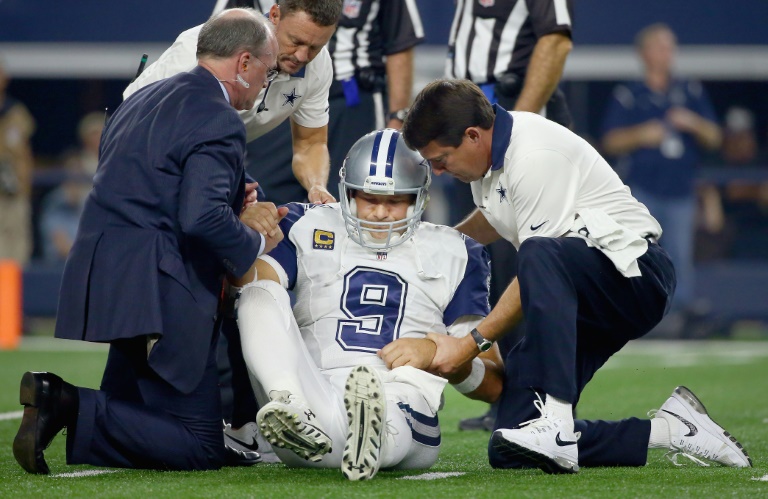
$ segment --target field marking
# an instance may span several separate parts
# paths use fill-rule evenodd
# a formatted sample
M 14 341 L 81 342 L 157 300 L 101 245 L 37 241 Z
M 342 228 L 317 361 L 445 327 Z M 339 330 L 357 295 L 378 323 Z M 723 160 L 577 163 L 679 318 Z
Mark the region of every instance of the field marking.
M 429 473 L 421 474 L 419 475 L 407 476 L 396 478 L 399 480 L 434 480 L 465 475 L 467 473 L 461 472 L 431 472 Z
M 75 341 L 56 338 L 48 336 L 26 336 L 22 338 L 19 350 L 24 351 L 44 351 L 49 352 L 72 351 L 106 351 L 110 348 L 108 344 L 82 341 Z
M 4 420 L 8 420 L 19 419 L 23 416 L 23 411 L 11 411 L 13 412 L 1 413 L 0 414 L 0 421 Z
M 62 473 L 54 475 L 50 475 L 50 478 L 78 478 L 82 477 L 95 476 L 104 474 L 115 473 L 123 470 L 112 470 L 88 470 L 76 472 L 68 473 Z
M 768 357 L 768 342 L 749 342 L 712 340 L 690 341 L 658 340 L 640 340 L 628 343 L 626 347 L 610 359 L 603 369 L 635 367 L 685 367 L 701 365 L 741 365 L 751 363 Z
M 763 481 L 768 482 L 768 475 L 764 475 L 763 477 L 759 477 L 761 478 L 755 477 L 751 478 L 751 480 L 756 481 Z

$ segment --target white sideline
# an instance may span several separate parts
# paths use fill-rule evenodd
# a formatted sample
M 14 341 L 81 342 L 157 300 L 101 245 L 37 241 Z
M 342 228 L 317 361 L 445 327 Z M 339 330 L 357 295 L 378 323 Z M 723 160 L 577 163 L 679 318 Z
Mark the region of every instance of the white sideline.
M 396 478 L 399 480 L 434 480 L 465 475 L 467 473 L 461 472 L 431 472 L 429 473 L 421 474 L 419 475 L 407 476 Z
M 1 413 L 0 414 L 0 421 L 7 420 L 19 419 L 23 416 L 23 411 L 11 411 L 13 412 Z

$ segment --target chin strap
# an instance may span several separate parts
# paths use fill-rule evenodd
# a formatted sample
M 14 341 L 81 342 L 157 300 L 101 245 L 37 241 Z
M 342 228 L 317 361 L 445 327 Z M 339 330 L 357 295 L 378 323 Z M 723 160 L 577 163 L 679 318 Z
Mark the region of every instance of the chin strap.
M 371 233 L 362 228 L 362 232 L 361 236 L 364 241 L 369 244 L 373 245 L 382 244 L 382 241 L 386 241 L 383 239 L 377 239 L 372 236 Z M 391 246 L 399 240 L 402 235 L 396 232 L 392 232 L 389 241 Z M 383 248 L 379 249 L 375 248 L 369 248 L 373 251 L 387 251 Z

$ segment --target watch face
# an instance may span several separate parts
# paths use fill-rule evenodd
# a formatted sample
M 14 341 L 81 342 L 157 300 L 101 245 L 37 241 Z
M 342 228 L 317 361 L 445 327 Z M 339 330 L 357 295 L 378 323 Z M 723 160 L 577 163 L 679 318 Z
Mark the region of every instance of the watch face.
M 483 352 L 487 351 L 492 347 L 493 343 L 486 340 L 486 341 L 478 345 L 479 349 Z

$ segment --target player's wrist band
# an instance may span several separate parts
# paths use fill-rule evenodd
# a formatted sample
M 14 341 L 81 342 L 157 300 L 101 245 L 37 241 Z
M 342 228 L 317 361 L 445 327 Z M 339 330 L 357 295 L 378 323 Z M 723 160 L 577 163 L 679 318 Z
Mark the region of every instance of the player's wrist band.
M 478 388 L 483 381 L 486 369 L 485 365 L 482 359 L 476 357 L 472 361 L 472 368 L 470 374 L 461 382 L 453 385 L 456 390 L 461 393 L 464 394 L 472 392 Z

